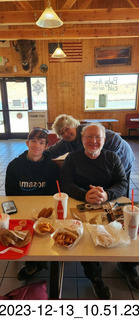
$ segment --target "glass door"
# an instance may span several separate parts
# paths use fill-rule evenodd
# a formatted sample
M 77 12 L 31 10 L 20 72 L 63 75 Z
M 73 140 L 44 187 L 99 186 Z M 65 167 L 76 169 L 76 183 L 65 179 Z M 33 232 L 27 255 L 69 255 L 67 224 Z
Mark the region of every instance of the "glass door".
M 22 138 L 26 139 L 28 132 L 29 132 L 28 113 L 29 110 L 38 111 L 43 110 L 47 111 L 47 104 L 46 81 L 46 77 L 33 77 L 31 78 L 1 78 L 0 81 L 0 138 L 6 139 L 15 138 L 21 139 Z
M 1 107 L 0 112 L 1 114 L 0 119 L 2 123 L 0 126 L 0 136 L 7 138 L 25 138 L 27 137 L 28 129 L 28 110 L 33 108 L 32 107 L 31 98 L 31 94 L 29 91 L 30 85 L 29 87 L 28 82 L 31 80 L 27 78 L 21 79 L 23 78 L 17 79 L 19 78 L 13 79 L 15 78 L 6 78 L 1 80 L 1 96 L 0 105 Z
M 27 81 L 17 82 L 19 81 L 6 81 L 7 90 L 8 106 L 9 116 L 10 132 L 11 134 L 18 133 L 27 133 L 28 131 L 28 112 L 29 108 L 28 103 L 27 84 Z
M 0 80 L 0 134 L 4 135 L 5 133 L 5 128 L 4 123 L 3 112 L 2 97 L 2 84 Z

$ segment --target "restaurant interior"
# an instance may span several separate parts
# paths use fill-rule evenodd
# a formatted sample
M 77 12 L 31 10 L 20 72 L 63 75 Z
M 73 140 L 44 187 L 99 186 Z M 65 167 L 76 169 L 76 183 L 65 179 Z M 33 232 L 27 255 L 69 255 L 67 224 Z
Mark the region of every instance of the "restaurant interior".
M 139 202 L 139 92 L 138 87 L 139 61 L 138 57 L 139 45 L 139 0 L 53 0 L 49 1 L 45 0 L 10 0 L 6 1 L 0 0 L 0 141 L 0 196 L 5 196 L 5 174 L 8 163 L 27 149 L 25 142 L 28 133 L 34 125 L 45 127 L 49 130 L 49 145 L 53 144 L 58 140 L 51 127 L 56 117 L 63 113 L 71 115 L 85 124 L 89 123 L 95 120 L 102 123 L 106 127 L 116 132 L 129 143 L 135 155 L 135 159 L 131 174 L 129 195 L 131 199 L 131 190 L 134 190 L 134 200 Z M 84 274 L 80 262 L 65 262 L 63 284 L 61 299 L 95 299 L 91 284 Z M 139 293 L 132 290 L 117 268 L 117 263 L 104 261 L 103 266 L 103 277 L 112 292 L 112 299 L 127 300 L 139 300 Z M 17 272 L 25 262 L 19 260 L 9 261 L 2 260 L 0 264 L 0 296 L 8 292 L 26 284 L 17 280 Z M 27 282 L 32 283 L 46 279 L 49 293 L 50 287 L 50 262 L 48 262 L 48 269 L 41 271 Z M 50 6 L 57 15 L 52 22 L 48 21 L 41 16 L 46 9 L 50 9 Z M 60 49 L 63 53 L 56 54 L 56 49 Z

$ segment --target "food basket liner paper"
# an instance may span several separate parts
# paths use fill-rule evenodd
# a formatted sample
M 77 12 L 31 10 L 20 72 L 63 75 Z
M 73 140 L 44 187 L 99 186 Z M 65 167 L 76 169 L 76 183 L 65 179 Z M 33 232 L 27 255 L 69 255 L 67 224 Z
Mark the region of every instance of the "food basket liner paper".
M 49 218 L 40 217 L 39 219 L 38 217 L 38 219 L 34 224 L 33 228 L 36 233 L 40 236 L 50 235 L 51 233 L 49 231 L 45 232 L 44 233 L 40 232 L 39 228 L 39 224 L 43 223 L 41 222 L 46 222 L 50 223 L 53 228 L 54 224 L 54 220 L 53 220 Z
M 65 249 L 69 249 L 74 247 L 80 240 L 83 234 L 83 225 L 81 221 L 76 220 L 72 220 L 68 219 L 70 220 L 56 220 L 55 223 L 55 232 L 50 236 L 52 237 L 58 232 L 67 232 L 72 234 L 75 235 L 77 234 L 77 236 L 76 240 L 72 244 L 68 246 L 64 246 L 60 245 L 55 242 L 56 245 L 61 248 Z M 74 233 L 75 231 L 75 234 Z
M 90 233 L 93 240 L 95 246 L 99 246 L 98 245 L 108 248 L 114 247 L 119 245 L 123 245 L 130 244 L 131 242 L 130 238 L 127 234 L 122 228 L 122 224 L 118 222 L 116 220 L 106 225 L 91 225 L 87 223 L 87 227 Z
M 19 248 L 23 250 L 23 253 L 20 253 L 14 252 L 10 250 L 9 251 L 5 253 L 0 255 L 0 260 L 7 260 L 5 259 L 13 260 L 18 259 L 25 255 L 27 255 L 28 252 L 31 244 L 31 240 L 26 246 Z M 34 234 L 33 226 L 34 222 L 35 221 L 26 219 L 27 224 L 26 225 L 26 226 L 22 228 L 22 232 L 24 230 L 29 230 L 31 234 L 31 237 L 33 237 L 33 232 Z M 9 224 L 9 230 L 14 230 L 14 227 L 18 225 L 19 225 L 19 221 L 21 221 L 21 219 L 10 219 Z M 4 249 L 8 248 L 0 243 L 0 251 L 4 250 Z M 16 248 L 16 246 L 11 246 L 14 248 Z

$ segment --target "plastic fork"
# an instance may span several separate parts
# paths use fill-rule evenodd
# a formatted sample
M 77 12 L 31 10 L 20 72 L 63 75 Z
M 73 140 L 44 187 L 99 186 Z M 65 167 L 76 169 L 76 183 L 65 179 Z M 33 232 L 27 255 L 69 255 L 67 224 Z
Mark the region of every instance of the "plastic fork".
M 5 249 L 1 251 L 0 250 L 0 254 L 2 254 L 6 253 L 11 250 L 12 251 L 19 253 L 23 253 L 23 250 L 17 248 L 11 247 L 9 247 Z

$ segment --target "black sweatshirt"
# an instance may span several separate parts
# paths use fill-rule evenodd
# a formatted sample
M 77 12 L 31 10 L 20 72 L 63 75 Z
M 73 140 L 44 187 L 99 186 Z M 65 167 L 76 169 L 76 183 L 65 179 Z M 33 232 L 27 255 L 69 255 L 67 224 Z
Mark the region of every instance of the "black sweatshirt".
M 118 156 L 113 152 L 102 149 L 101 154 L 95 159 L 91 159 L 87 156 L 85 154 L 83 150 L 69 153 L 64 162 L 61 175 L 61 184 L 62 190 L 68 194 L 69 196 L 81 201 L 84 201 L 85 199 L 86 192 L 90 189 L 89 185 L 97 186 L 101 186 L 107 192 L 108 196 L 108 200 L 111 200 L 117 198 L 126 194 L 127 190 L 127 181 L 125 171 Z
M 50 160 L 49 155 L 43 155 L 42 160 L 38 161 L 32 161 L 27 158 L 27 151 L 26 151 L 17 158 L 10 162 L 7 168 L 5 185 L 6 195 L 18 196 L 19 195 L 24 195 L 28 196 L 33 195 L 52 195 L 57 192 L 56 180 L 59 179 L 59 167 L 54 161 Z

